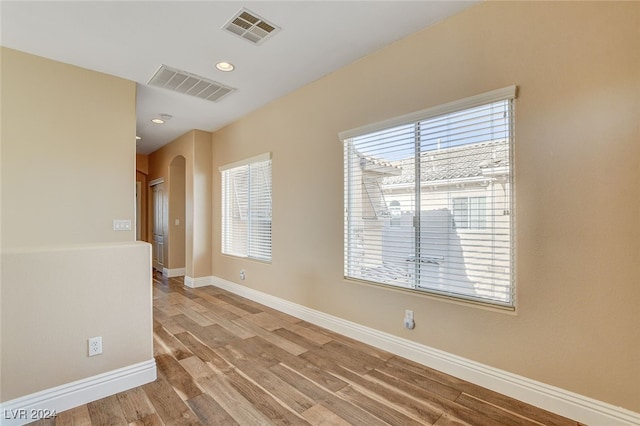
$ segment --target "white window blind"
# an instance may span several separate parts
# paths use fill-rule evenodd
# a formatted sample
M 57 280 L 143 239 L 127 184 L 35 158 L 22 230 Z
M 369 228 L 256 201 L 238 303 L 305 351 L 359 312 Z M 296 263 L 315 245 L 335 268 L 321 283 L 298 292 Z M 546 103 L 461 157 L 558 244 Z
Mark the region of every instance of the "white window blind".
M 240 162 L 221 167 L 222 187 L 222 252 L 226 254 L 257 259 L 265 261 L 271 261 L 272 182 L 271 173 L 271 162 L 270 153 Z
M 513 205 L 512 188 L 513 104 L 516 88 L 512 86 L 342 133 L 340 137 L 344 142 L 345 202 L 344 231 L 344 260 L 346 277 L 509 307 L 514 307 L 513 260 Z

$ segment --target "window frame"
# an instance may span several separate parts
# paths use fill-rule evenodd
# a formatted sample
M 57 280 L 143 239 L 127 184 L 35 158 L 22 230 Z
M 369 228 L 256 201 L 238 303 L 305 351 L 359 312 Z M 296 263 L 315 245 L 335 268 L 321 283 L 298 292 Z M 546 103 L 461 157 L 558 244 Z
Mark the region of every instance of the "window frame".
M 514 185 L 515 181 L 514 164 L 514 112 L 517 87 L 514 85 L 458 100 L 401 116 L 366 125 L 339 133 L 339 139 L 345 144 L 344 171 L 344 235 L 343 240 L 344 278 L 348 280 L 364 281 L 370 283 L 460 301 L 500 308 L 513 311 L 516 307 L 515 256 L 515 219 L 513 215 L 515 203 L 515 196 Z M 508 268 L 508 286 L 504 288 L 508 293 L 506 301 L 488 297 L 469 297 L 459 294 L 453 294 L 449 292 L 440 292 L 425 288 L 418 283 L 408 286 L 372 280 L 368 278 L 357 277 L 351 276 L 350 271 L 353 267 L 348 257 L 352 255 L 349 251 L 353 241 L 349 241 L 353 233 L 352 226 L 348 221 L 351 209 L 354 204 L 353 197 L 346 185 L 353 185 L 351 165 L 347 145 L 349 141 L 357 137 L 370 135 L 376 132 L 392 131 L 400 126 L 417 125 L 421 122 L 433 118 L 464 111 L 502 101 L 507 101 L 507 106 L 509 113 L 507 124 L 508 133 L 507 142 L 509 160 L 507 204 L 503 213 L 508 216 L 509 242 L 507 255 L 509 259 Z M 471 227 L 471 218 L 467 207 L 468 226 L 459 230 L 464 232 L 480 234 L 492 231 L 488 225 L 489 218 L 487 214 L 492 207 L 488 206 L 489 200 L 485 199 L 485 226 L 481 228 Z M 470 195 L 462 197 L 469 199 L 476 196 Z M 450 206 L 454 205 L 452 199 L 457 197 L 451 197 Z M 491 270 L 495 266 L 487 266 Z
M 225 255 L 249 259 L 268 263 L 272 263 L 272 191 L 273 187 L 272 176 L 272 156 L 270 152 L 218 167 L 221 177 L 221 253 Z M 266 167 L 268 174 L 264 176 L 262 182 L 257 182 L 256 185 L 268 184 L 266 189 L 252 186 L 252 168 L 263 168 Z M 268 231 L 257 230 L 251 225 L 268 222 Z M 238 179 L 244 173 L 246 174 L 245 181 L 241 183 L 247 187 L 238 189 Z M 239 222 L 244 222 L 246 229 L 244 234 L 238 235 Z M 239 191 L 246 200 L 239 199 Z M 230 249 L 230 247 L 241 247 L 241 249 Z M 255 197 L 262 197 L 261 202 Z M 256 203 L 259 208 L 254 208 Z M 264 202 L 266 196 L 268 201 Z

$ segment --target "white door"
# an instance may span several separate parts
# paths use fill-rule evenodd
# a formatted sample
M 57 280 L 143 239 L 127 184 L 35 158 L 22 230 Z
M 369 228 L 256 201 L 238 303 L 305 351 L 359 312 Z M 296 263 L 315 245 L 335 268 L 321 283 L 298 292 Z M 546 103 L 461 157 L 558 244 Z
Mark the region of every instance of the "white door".
M 165 264 L 165 235 L 167 216 L 167 202 L 163 183 L 159 183 L 152 186 L 153 192 L 153 238 L 152 242 L 153 250 L 153 267 L 162 272 Z

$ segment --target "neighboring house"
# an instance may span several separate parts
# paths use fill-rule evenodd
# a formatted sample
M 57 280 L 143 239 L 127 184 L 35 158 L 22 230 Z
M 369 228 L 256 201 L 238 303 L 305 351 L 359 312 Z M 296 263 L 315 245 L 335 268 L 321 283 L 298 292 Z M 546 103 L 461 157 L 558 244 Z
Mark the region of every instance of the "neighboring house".
M 445 283 L 456 288 L 459 293 L 508 300 L 504 290 L 508 285 L 511 275 L 508 246 L 500 248 L 501 242 L 510 236 L 509 168 L 508 141 L 504 139 L 425 151 L 420 156 L 420 209 L 416 208 L 415 162 L 413 158 L 391 161 L 386 161 L 371 156 L 359 155 L 359 169 L 362 181 L 362 220 L 351 224 L 350 231 L 358 235 L 358 241 L 368 244 L 356 243 L 351 252 L 353 256 L 361 256 L 361 278 L 400 286 L 446 291 Z M 420 216 L 419 259 L 422 266 L 416 281 L 416 254 L 414 221 L 418 211 Z M 372 257 L 372 250 L 378 250 Z M 371 264 L 371 258 L 378 260 Z

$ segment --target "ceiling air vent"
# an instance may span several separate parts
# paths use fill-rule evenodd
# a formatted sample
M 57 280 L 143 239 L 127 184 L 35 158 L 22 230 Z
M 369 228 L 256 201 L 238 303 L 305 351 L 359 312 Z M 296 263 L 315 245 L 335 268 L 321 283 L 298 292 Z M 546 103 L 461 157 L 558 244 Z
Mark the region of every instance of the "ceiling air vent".
M 277 32 L 280 28 L 246 9 L 243 8 L 222 27 L 224 29 L 255 44 L 260 44 L 266 40 L 269 37 Z
M 214 102 L 218 101 L 228 94 L 236 90 L 236 89 L 203 77 L 162 65 L 151 78 L 148 83 L 149 85 L 163 88 Z

